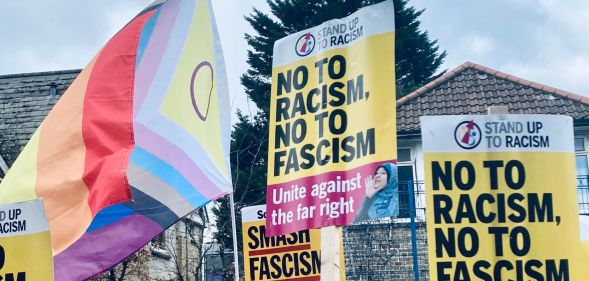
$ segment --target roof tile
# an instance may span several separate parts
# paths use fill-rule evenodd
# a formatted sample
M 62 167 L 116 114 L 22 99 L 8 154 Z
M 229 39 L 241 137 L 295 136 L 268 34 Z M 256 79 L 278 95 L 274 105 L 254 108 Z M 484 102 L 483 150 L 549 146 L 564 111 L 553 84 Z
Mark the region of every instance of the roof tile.
M 564 114 L 572 116 L 577 120 L 589 121 L 589 97 L 585 97 L 534 82 L 472 63 L 466 62 L 430 83 L 425 87 L 411 93 L 397 102 L 397 114 L 403 118 L 397 119 L 399 134 L 420 132 L 418 122 L 406 122 L 406 120 L 417 120 L 423 112 L 430 112 L 436 115 L 461 114 L 485 114 L 487 106 L 494 105 L 508 105 L 510 113 L 535 113 Z M 412 110 L 414 105 L 419 105 L 419 110 Z
M 0 75 L 0 154 L 10 167 L 22 149 L 28 140 L 57 101 L 59 97 L 75 78 L 79 74 L 80 70 L 68 70 L 62 71 L 5 75 Z M 51 97 L 49 89 L 51 83 L 55 83 L 58 87 L 58 97 Z

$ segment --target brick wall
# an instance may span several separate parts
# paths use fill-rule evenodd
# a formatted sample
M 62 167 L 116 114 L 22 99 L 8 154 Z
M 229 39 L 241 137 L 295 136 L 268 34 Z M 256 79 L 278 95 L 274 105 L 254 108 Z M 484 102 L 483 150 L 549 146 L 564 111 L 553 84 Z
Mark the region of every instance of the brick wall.
M 345 263 L 347 280 L 372 280 L 376 281 L 407 280 L 414 281 L 412 243 L 411 238 L 411 227 L 409 223 L 380 223 L 376 224 L 369 224 L 353 225 L 346 228 L 344 232 L 344 247 Z M 416 223 L 417 253 L 419 267 L 419 280 L 429 280 L 428 272 L 426 231 L 424 223 Z

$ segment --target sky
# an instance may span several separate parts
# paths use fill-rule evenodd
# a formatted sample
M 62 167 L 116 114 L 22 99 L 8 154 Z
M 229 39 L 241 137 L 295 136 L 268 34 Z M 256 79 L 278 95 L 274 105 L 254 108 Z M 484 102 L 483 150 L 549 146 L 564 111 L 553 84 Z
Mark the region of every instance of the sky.
M 445 49 L 448 54 L 443 69 L 451 69 L 467 61 L 476 63 L 529 80 L 589 97 L 589 0 L 513 0 L 471 1 L 449 0 L 441 1 L 413 0 L 409 2 L 418 9 L 426 9 L 421 17 L 422 28 L 428 31 L 431 39 L 437 39 L 441 49 Z
M 419 10 L 425 9 L 420 18 L 422 30 L 427 31 L 431 40 L 438 40 L 439 47 L 448 54 L 440 71 L 453 69 L 466 61 L 470 61 L 526 79 L 589 97 L 589 0 L 497 0 L 493 1 L 431 0 L 410 0 L 409 4 Z M 16 1 L 0 1 L 0 75 L 8 74 L 83 68 L 104 44 L 129 20 L 152 1 L 140 0 L 111 0 L 89 1 L 59 0 L 45 1 L 20 0 Z M 212 0 L 225 58 L 230 92 L 232 96 L 232 111 L 239 109 L 247 114 L 255 112 L 255 105 L 248 101 L 240 82 L 240 77 L 247 69 L 247 45 L 243 34 L 253 32 L 244 18 L 255 7 L 263 11 L 269 11 L 265 0 Z

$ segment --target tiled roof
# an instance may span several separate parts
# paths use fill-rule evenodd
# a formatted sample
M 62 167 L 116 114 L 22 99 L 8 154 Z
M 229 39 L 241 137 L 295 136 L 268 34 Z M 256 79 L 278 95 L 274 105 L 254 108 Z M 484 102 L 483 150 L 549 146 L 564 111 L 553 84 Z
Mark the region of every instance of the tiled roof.
M 66 71 L 61 71 L 7 75 L 0 75 L 0 154 L 10 167 L 17 156 L 50 110 L 55 104 L 59 98 L 79 73 L 81 70 L 68 70 Z M 50 89 L 55 87 L 55 91 Z
M 419 133 L 419 117 L 426 115 L 484 114 L 489 106 L 507 106 L 510 114 L 559 114 L 571 116 L 576 122 L 583 121 L 589 121 L 589 98 L 530 81 L 473 63 L 467 62 L 397 101 L 397 127 L 399 135 Z

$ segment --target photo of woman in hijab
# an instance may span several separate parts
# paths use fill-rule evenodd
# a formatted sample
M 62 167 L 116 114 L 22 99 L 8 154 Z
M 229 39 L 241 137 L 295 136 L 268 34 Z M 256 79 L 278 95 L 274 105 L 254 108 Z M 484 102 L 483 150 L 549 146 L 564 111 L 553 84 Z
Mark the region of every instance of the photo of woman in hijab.
M 397 165 L 390 163 L 385 163 L 376 169 L 374 176 L 368 176 L 365 180 L 365 198 L 356 216 L 354 221 L 357 222 L 369 219 L 373 219 L 385 217 L 397 217 L 399 213 L 398 184 Z

